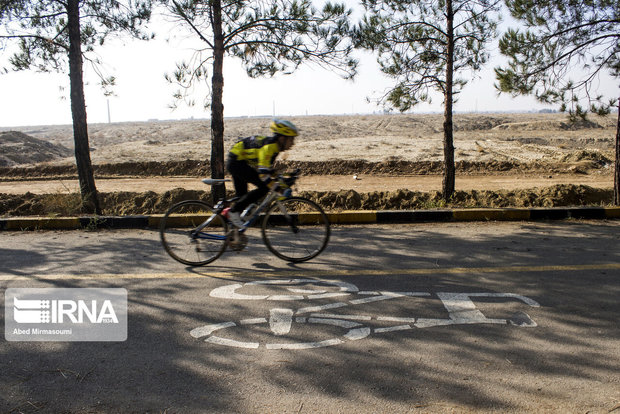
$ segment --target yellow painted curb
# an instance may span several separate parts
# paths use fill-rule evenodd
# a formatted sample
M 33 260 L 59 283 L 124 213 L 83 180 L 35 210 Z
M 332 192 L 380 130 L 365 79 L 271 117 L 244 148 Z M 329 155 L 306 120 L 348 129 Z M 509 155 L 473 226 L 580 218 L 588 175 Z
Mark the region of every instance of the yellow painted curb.
M 604 208 L 605 212 L 605 216 L 608 218 L 620 218 L 620 207 L 607 207 L 609 208 Z
M 162 219 L 164 216 L 164 214 L 153 214 L 155 215 L 150 215 L 148 218 L 148 226 L 151 228 L 158 228 L 160 227 L 160 223 Z
M 180 214 L 178 215 L 172 215 L 167 217 L 167 223 L 172 226 L 185 226 L 189 227 L 191 226 L 195 227 L 207 220 L 212 214 Z M 163 220 L 164 215 L 157 215 L 149 217 L 148 222 L 149 227 L 159 228 L 162 218 Z
M 331 223 L 335 224 L 358 223 L 376 223 L 377 217 L 377 211 L 343 211 L 338 213 L 326 213 Z

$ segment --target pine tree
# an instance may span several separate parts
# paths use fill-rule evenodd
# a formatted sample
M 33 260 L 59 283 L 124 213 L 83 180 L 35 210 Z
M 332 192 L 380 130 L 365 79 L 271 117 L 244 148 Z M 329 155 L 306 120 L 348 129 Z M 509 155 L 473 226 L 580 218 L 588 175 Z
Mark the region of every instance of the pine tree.
M 207 53 L 197 52 L 189 63 L 184 62 L 177 65 L 177 71 L 167 79 L 180 85 L 184 89 L 175 95 L 179 98 L 183 98 L 187 90 L 198 82 L 211 83 L 211 134 L 212 144 L 211 165 L 213 178 L 224 178 L 224 110 L 222 102 L 224 81 L 223 70 L 224 56 L 229 56 L 241 59 L 250 77 L 273 76 L 278 72 L 291 73 L 305 62 L 313 62 L 341 73 L 345 77 L 354 77 L 357 61 L 349 57 L 352 50 L 349 34 L 349 17 L 351 12 L 342 5 L 326 4 L 321 11 L 316 10 L 308 0 L 239 1 L 235 0 L 171 0 L 168 6 L 171 12 L 204 43 Z M 212 192 L 214 200 L 223 197 L 223 188 L 214 187 Z
M 104 0 L 13 0 L 0 2 L 0 49 L 8 49 L 9 45 L 17 46 L 18 51 L 9 58 L 9 67 L 14 70 L 27 70 L 32 69 L 43 72 L 56 71 L 69 73 L 70 83 L 70 99 L 74 133 L 75 153 L 83 210 L 88 213 L 101 214 L 90 156 L 86 107 L 83 82 L 83 63 L 85 59 L 96 66 L 101 62 L 90 56 L 96 46 L 103 45 L 106 39 L 114 33 L 123 32 L 139 37 L 146 38 L 139 28 L 141 24 L 150 18 L 151 0 L 134 1 Z M 109 87 L 115 82 L 113 77 L 102 78 L 102 85 Z
M 594 88 L 601 73 L 606 72 L 616 78 L 620 78 L 620 3 L 616 0 L 577 1 L 572 0 L 507 0 L 506 4 L 512 16 L 525 25 L 524 30 L 510 29 L 500 38 L 500 52 L 509 58 L 508 66 L 496 68 L 497 90 L 515 95 L 533 95 L 541 102 L 559 104 L 561 110 L 568 111 L 571 120 L 585 119 L 589 111 L 602 115 L 609 115 L 611 107 L 617 105 L 617 97 L 609 98 L 605 103 L 605 96 L 597 93 Z M 615 205 L 620 205 L 620 161 L 616 155 L 614 198 Z M 616 153 L 620 155 L 620 117 L 616 136 Z
M 466 85 L 468 78 L 486 63 L 489 56 L 486 50 L 488 43 L 496 36 L 498 0 L 362 0 L 366 13 L 354 33 L 356 45 L 376 52 L 381 69 L 385 74 L 396 79 L 397 84 L 379 99 L 389 106 L 404 112 L 422 102 L 430 102 L 433 90 L 443 95 L 444 112 L 444 162 L 443 197 L 448 202 L 455 190 L 455 171 L 453 125 L 453 105 L 460 90 Z

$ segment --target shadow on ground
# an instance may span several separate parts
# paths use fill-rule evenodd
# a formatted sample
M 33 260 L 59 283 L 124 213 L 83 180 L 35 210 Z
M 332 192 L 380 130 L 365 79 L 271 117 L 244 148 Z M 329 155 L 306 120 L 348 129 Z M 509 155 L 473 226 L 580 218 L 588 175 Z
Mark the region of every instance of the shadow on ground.
M 129 291 L 129 340 L 118 343 L 60 343 L 6 342 L 0 343 L 0 412 L 259 412 L 410 411 L 431 412 L 483 410 L 509 412 L 546 410 L 555 411 L 612 410 L 620 398 L 617 392 L 620 330 L 618 326 L 620 275 L 618 268 L 566 271 L 558 266 L 620 263 L 618 228 L 598 223 L 565 222 L 561 223 L 525 223 L 509 237 L 488 227 L 477 235 L 459 236 L 429 227 L 404 226 L 401 233 L 384 232 L 372 227 L 350 231 L 337 227 L 328 253 L 316 260 L 334 272 L 321 273 L 321 280 L 342 280 L 353 284 L 363 291 L 380 290 L 429 292 L 431 297 L 404 302 L 400 300 L 347 311 L 430 317 L 447 317 L 436 292 L 516 292 L 542 304 L 534 309 L 522 303 L 480 299 L 476 304 L 489 317 L 503 317 L 515 311 L 526 311 L 539 326 L 530 329 L 508 325 L 474 325 L 444 326 L 378 334 L 326 348 L 303 350 L 242 349 L 207 343 L 189 336 L 190 330 L 203 325 L 268 315 L 269 308 L 291 304 L 233 301 L 209 297 L 206 285 L 244 284 L 278 272 L 284 277 L 317 277 L 303 265 L 289 266 L 281 262 L 256 261 L 253 271 L 241 270 L 231 281 L 206 278 L 145 280 L 133 279 L 99 280 L 31 280 L 26 287 L 123 287 Z M 17 267 L 21 255 L 30 255 L 33 266 L 48 263 L 57 269 L 70 268 L 75 261 L 90 260 L 96 273 L 121 272 L 128 261 L 143 267 L 146 271 L 157 268 L 157 259 L 150 253 L 160 248 L 157 241 L 132 238 L 85 245 L 81 251 L 68 251 L 50 244 L 46 251 L 0 248 L 0 273 L 25 276 L 29 270 Z M 494 271 L 452 273 L 440 269 L 493 267 Z M 99 257 L 113 249 L 117 262 L 96 263 Z M 362 272 L 370 267 L 384 271 L 376 275 Z M 527 271 L 520 266 L 551 266 Z M 328 299 L 312 301 L 312 306 L 329 303 Z M 193 269 L 208 276 L 210 269 Z M 417 275 L 411 269 L 430 269 Z

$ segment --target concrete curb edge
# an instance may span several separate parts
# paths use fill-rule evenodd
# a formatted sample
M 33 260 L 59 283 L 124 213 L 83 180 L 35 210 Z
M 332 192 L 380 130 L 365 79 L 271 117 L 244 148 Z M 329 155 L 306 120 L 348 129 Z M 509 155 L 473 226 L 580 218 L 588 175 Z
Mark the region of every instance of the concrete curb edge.
M 620 219 L 620 207 L 556 207 L 554 208 L 489 208 L 467 209 L 407 210 L 362 211 L 347 211 L 327 213 L 331 224 L 399 224 L 406 223 L 429 222 L 470 221 L 522 221 L 580 219 Z M 158 228 L 162 214 L 152 215 L 70 217 L 28 217 L 0 218 L 0 230 L 35 230 L 118 229 Z

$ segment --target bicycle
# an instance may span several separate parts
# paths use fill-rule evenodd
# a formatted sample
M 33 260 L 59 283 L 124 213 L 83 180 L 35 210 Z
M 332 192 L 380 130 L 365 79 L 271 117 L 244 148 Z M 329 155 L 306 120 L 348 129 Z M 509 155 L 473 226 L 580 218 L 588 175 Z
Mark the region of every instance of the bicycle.
M 299 170 L 290 173 L 279 175 L 272 184 L 270 190 L 259 205 L 250 205 L 241 215 L 244 226 L 235 233 L 235 229 L 227 216 L 230 206 L 239 198 L 221 199 L 213 207 L 204 201 L 196 200 L 183 201 L 174 205 L 165 213 L 160 225 L 160 237 L 164 248 L 171 257 L 181 263 L 192 266 L 202 266 L 217 260 L 228 248 L 240 252 L 246 247 L 248 239 L 245 233 L 256 221 L 262 218 L 261 227 L 262 239 L 269 251 L 283 260 L 295 263 L 307 261 L 319 255 L 327 246 L 330 235 L 330 224 L 327 216 L 319 205 L 308 199 L 301 197 L 293 197 L 291 188 L 299 177 Z M 229 179 L 203 179 L 202 182 L 209 185 L 224 185 Z

